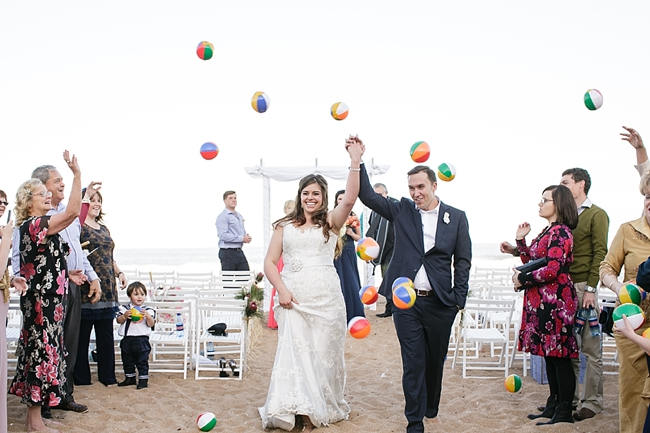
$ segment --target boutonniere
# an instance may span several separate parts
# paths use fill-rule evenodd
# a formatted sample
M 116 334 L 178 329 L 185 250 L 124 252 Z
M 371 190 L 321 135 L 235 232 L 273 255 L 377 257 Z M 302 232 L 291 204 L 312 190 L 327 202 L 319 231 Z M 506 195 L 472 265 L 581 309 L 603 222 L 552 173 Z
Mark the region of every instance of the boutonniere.
M 445 212 L 443 216 L 443 221 L 445 224 L 449 224 L 450 223 L 450 219 L 449 214 L 448 212 Z

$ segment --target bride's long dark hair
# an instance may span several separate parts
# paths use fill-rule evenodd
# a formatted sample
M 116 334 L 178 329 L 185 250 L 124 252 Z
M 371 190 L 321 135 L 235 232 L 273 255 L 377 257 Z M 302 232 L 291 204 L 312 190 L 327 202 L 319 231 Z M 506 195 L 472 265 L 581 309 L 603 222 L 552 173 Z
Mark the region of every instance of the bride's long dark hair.
M 301 197 L 302 192 L 306 187 L 315 183 L 320 187 L 322 198 L 321 207 L 314 212 L 312 219 L 315 225 L 322 228 L 322 232 L 326 242 L 329 241 L 332 228 L 327 221 L 328 213 L 328 185 L 326 179 L 322 176 L 318 174 L 311 174 L 302 178 L 299 183 L 298 192 L 295 201 L 295 207 L 293 211 L 284 217 L 274 222 L 272 227 L 275 229 L 277 225 L 286 222 L 299 226 L 306 224 L 306 217 L 302 206 Z

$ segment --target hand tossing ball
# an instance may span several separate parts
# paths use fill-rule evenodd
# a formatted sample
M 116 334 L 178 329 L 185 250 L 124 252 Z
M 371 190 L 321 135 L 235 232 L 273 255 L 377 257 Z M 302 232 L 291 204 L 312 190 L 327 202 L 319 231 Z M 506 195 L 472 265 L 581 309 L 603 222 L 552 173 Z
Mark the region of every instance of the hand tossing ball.
M 213 159 L 218 155 L 219 151 L 218 146 L 215 144 L 210 142 L 206 142 L 201 146 L 200 151 L 201 155 L 204 159 L 209 160 Z
M 349 112 L 349 110 L 346 104 L 342 102 L 335 102 L 331 107 L 330 113 L 334 119 L 339 121 L 343 120 L 348 116 Z
M 269 106 L 270 102 L 269 97 L 263 92 L 259 91 L 255 92 L 251 100 L 251 105 L 253 109 L 259 113 L 263 113 L 266 112 Z
M 410 152 L 411 159 L 415 162 L 420 163 L 427 161 L 430 155 L 430 146 L 424 141 L 419 141 L 414 143 L 411 147 Z
M 197 418 L 196 423 L 200 431 L 206 432 L 212 430 L 216 426 L 217 422 L 216 416 L 210 412 L 205 412 L 200 414 Z
M 214 52 L 214 48 L 213 44 L 207 41 L 203 41 L 198 44 L 198 46 L 196 52 L 198 57 L 203 60 L 208 60 L 212 58 Z
M 600 91 L 596 89 L 589 89 L 584 95 L 584 101 L 585 105 L 589 110 L 593 111 L 598 109 L 602 107 L 603 101 L 603 97 Z

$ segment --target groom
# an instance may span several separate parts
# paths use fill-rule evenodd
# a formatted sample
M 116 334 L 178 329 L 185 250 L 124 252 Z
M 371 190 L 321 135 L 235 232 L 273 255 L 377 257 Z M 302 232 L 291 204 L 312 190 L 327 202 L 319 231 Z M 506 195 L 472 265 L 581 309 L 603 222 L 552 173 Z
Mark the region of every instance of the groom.
M 408 172 L 408 184 L 411 200 L 403 197 L 400 202 L 392 202 L 374 191 L 369 181 L 364 163 L 361 167 L 359 199 L 368 207 L 393 223 L 395 238 L 393 258 L 383 279 L 381 289 L 390 292 L 392 283 L 397 277 L 408 277 L 414 282 L 417 299 L 410 309 L 394 309 L 393 318 L 400 345 L 403 365 L 403 390 L 405 398 L 405 415 L 408 422 L 407 433 L 424 433 L 423 417 L 434 418 L 438 415 L 444 365 L 452 325 L 457 312 L 464 307 L 468 290 L 468 281 L 471 264 L 471 242 L 465 213 L 441 202 L 436 196 L 437 182 L 435 174 L 428 166 L 417 166 Z M 452 260 L 454 272 L 452 283 Z

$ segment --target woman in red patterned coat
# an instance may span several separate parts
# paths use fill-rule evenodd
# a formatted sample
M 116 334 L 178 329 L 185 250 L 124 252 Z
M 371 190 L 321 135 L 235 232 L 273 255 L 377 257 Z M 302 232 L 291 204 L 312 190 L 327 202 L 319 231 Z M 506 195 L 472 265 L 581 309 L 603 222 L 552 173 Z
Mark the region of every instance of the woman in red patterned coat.
M 522 320 L 519 336 L 519 349 L 545 358 L 550 394 L 544 410 L 541 414 L 528 415 L 530 420 L 541 417 L 552 418 L 547 422 L 541 422 L 537 425 L 561 422 L 573 422 L 572 413 L 572 401 L 575 389 L 575 377 L 570 358 L 578 358 L 578 347 L 573 331 L 574 319 L 577 307 L 576 293 L 569 272 L 569 267 L 573 260 L 573 239 L 571 231 L 577 225 L 578 217 L 576 205 L 568 188 L 561 185 L 552 185 L 544 190 L 539 206 L 539 215 L 547 220 L 549 224 L 527 247 L 525 237 L 530 231 L 530 226 L 527 222 L 519 225 L 516 232 L 517 246 L 524 264 L 531 260 L 547 258 L 546 264 L 538 269 L 525 273 L 515 270 L 513 281 L 516 290 L 525 290 Z

